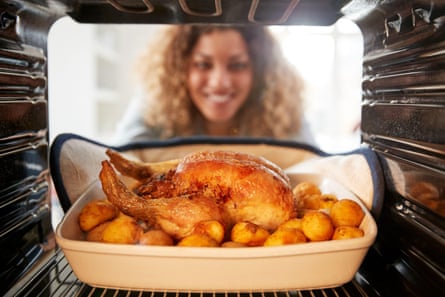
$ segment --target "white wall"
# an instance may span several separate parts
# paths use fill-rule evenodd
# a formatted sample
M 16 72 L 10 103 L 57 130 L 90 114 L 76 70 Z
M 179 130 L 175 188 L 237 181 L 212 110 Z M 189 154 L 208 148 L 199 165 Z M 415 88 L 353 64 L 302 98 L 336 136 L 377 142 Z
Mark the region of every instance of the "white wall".
M 156 30 L 158 26 L 128 25 L 103 25 L 79 24 L 67 17 L 58 21 L 51 29 L 48 42 L 48 68 L 49 92 L 50 136 L 51 142 L 59 133 L 74 133 L 104 142 L 108 141 L 115 128 L 115 123 L 121 116 L 130 99 L 134 94 L 135 85 L 134 76 L 134 66 L 138 57 Z

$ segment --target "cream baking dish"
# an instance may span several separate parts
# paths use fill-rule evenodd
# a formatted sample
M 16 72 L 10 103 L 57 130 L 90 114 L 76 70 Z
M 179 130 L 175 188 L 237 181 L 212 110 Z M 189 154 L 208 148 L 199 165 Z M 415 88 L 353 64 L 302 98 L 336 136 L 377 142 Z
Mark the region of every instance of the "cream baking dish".
M 98 181 L 91 185 L 72 206 L 56 229 L 56 239 L 77 277 L 82 281 L 92 286 L 114 288 L 162 291 L 212 292 L 285 290 L 325 288 L 343 285 L 353 279 L 369 248 L 373 243 L 377 234 L 377 226 L 369 211 L 355 195 L 343 186 L 333 180 L 314 174 L 290 174 L 293 185 L 300 181 L 312 181 L 319 185 L 323 193 L 331 193 L 337 195 L 339 199 L 350 198 L 361 204 L 365 214 L 361 227 L 364 231 L 364 237 L 355 239 L 308 243 L 273 247 L 219 248 L 169 247 L 130 245 L 87 242 L 78 225 L 78 215 L 83 206 L 92 199 L 105 197 Z

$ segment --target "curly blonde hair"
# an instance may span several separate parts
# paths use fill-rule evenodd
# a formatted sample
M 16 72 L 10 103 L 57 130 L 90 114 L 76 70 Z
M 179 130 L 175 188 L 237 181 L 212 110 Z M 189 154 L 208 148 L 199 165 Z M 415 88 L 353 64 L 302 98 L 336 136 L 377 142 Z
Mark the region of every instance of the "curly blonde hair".
M 196 124 L 203 120 L 201 115 L 190 99 L 186 84 L 187 64 L 193 48 L 202 34 L 209 33 L 214 30 L 237 30 L 245 39 L 254 69 L 254 85 L 247 101 L 237 114 L 240 125 L 238 129 L 239 135 L 248 136 L 283 138 L 289 138 L 299 133 L 301 125 L 302 102 L 301 97 L 303 82 L 295 70 L 284 57 L 280 47 L 271 33 L 265 27 L 257 26 L 211 25 L 168 25 L 142 57 L 139 64 L 140 75 L 146 96 L 147 106 L 144 115 L 144 121 L 149 127 L 159 129 L 160 138 L 164 139 L 176 136 L 187 136 L 196 134 Z

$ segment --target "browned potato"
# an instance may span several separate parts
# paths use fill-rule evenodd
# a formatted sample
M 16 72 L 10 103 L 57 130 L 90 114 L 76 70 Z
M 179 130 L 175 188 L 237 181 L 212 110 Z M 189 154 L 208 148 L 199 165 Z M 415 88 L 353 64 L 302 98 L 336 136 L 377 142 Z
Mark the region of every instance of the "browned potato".
M 214 240 L 220 244 L 223 240 L 225 235 L 225 231 L 224 226 L 218 221 L 214 220 L 210 220 L 208 221 L 203 221 L 196 224 L 194 228 L 193 233 L 198 234 L 204 234 L 209 236 L 214 239 Z
M 181 239 L 178 243 L 177 246 L 188 247 L 217 247 L 219 246 L 218 242 L 209 236 L 205 234 L 198 234 L 194 233 Z
M 221 247 L 231 248 L 246 247 L 247 247 L 247 245 L 240 243 L 231 241 L 227 241 L 222 243 Z
M 121 214 L 108 225 L 103 232 L 103 241 L 109 243 L 135 244 L 138 242 L 143 230 L 141 226 L 137 222 L 134 218 Z
M 103 240 L 103 233 L 105 229 L 111 222 L 109 221 L 107 221 L 95 227 L 88 232 L 86 238 L 87 241 L 102 242 Z
M 168 246 L 170 246 L 174 245 L 174 241 L 173 240 L 167 233 L 162 230 L 149 230 L 148 232 L 142 233 L 139 239 L 139 244 L 146 245 Z
M 364 236 L 364 231 L 361 229 L 357 227 L 345 226 L 340 226 L 335 229 L 332 239 L 335 240 L 339 240 L 355 238 L 362 237 Z
M 293 228 L 286 228 L 280 227 L 282 228 L 279 228 L 268 237 L 264 243 L 264 246 L 277 246 L 281 245 L 292 244 L 303 243 L 307 241 L 307 240 L 302 230 Z
M 323 209 L 330 210 L 332 207 L 338 200 L 335 194 L 322 194 L 320 197 L 320 209 Z
M 306 213 L 314 212 L 318 212 L 322 210 L 303 209 L 300 209 L 299 211 L 298 218 L 303 218 Z
M 302 221 L 302 230 L 305 236 L 311 241 L 319 241 L 330 240 L 333 234 L 334 230 L 334 226 L 332 221 L 330 217 L 326 213 L 319 211 L 311 211 L 313 212 L 308 212 L 303 216 Z
M 358 227 L 363 219 L 365 214 L 363 210 L 360 205 L 356 202 L 352 200 L 348 199 L 342 199 L 334 203 L 330 211 L 330 215 L 335 227 L 342 226 L 347 226 Z
M 310 196 L 315 195 L 321 195 L 321 191 L 317 185 L 311 182 L 304 181 L 299 183 L 293 188 L 293 192 L 297 199 L 304 199 Z
M 240 222 L 235 224 L 232 228 L 231 233 L 231 240 L 234 242 L 241 243 L 250 246 L 261 246 L 270 234 L 269 231 L 257 225 L 250 222 Z
M 280 225 L 278 228 L 279 229 L 283 228 L 286 229 L 290 228 L 295 229 L 302 229 L 302 219 L 300 218 L 293 218 Z
M 319 210 L 321 207 L 321 194 L 312 194 L 314 195 L 307 196 L 302 199 L 301 203 L 301 207 L 305 209 L 314 210 Z
M 329 210 L 333 205 L 338 200 L 336 196 L 332 194 L 312 194 L 314 195 L 306 196 L 302 201 L 302 207 L 306 209 L 314 210 L 327 209 Z
M 83 207 L 79 215 L 79 225 L 82 231 L 89 231 L 95 227 L 102 223 L 113 219 L 117 216 L 119 212 L 117 208 L 112 204 L 106 200 L 92 200 Z

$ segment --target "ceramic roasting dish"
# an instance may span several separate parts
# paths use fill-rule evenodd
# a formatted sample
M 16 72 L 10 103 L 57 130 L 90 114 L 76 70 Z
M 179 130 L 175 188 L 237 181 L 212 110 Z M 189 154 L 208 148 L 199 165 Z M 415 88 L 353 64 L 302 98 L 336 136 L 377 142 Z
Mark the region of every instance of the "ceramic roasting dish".
M 352 280 L 377 234 L 377 226 L 369 211 L 356 196 L 341 184 L 331 179 L 315 174 L 289 174 L 293 185 L 302 181 L 310 181 L 318 184 L 323 193 L 334 193 L 339 199 L 349 198 L 359 202 L 366 214 L 361 226 L 365 234 L 362 238 L 268 247 L 228 248 L 168 247 L 98 243 L 85 241 L 85 237 L 78 224 L 78 215 L 83 206 L 90 200 L 105 197 L 98 181 L 92 184 L 88 188 L 74 203 L 56 229 L 56 239 L 77 277 L 82 281 L 92 286 L 115 288 L 160 291 L 191 292 L 270 291 L 299 289 L 300 290 L 340 286 Z

